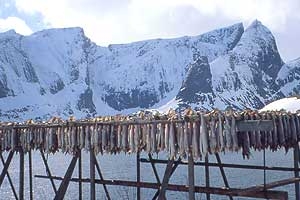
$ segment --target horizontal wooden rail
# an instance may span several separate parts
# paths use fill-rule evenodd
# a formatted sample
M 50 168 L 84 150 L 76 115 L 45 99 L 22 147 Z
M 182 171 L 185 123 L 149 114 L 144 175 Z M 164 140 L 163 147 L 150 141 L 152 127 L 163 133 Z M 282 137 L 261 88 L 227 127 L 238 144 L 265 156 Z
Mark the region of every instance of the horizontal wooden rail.
M 262 166 L 250 165 L 232 164 L 228 164 L 224 163 L 220 164 L 216 163 L 208 163 L 208 166 L 215 167 L 233 168 L 244 169 L 254 169 L 259 170 L 278 171 L 288 171 L 286 172 L 300 171 L 300 167 L 299 169 L 286 167 L 271 167 L 265 166 L 267 167 Z M 154 162 L 156 164 L 166 164 L 167 162 L 166 160 L 154 159 L 151 161 Z M 195 162 L 194 165 L 197 166 L 205 166 L 205 163 L 203 162 Z M 179 161 L 174 161 L 174 163 L 178 163 L 182 165 L 188 165 L 188 163 L 187 162 Z M 140 161 L 146 163 L 150 163 L 150 160 L 145 158 L 141 158 Z
M 300 178 L 298 178 L 292 177 L 294 178 L 285 179 L 269 183 L 265 185 L 262 184 L 262 185 L 255 186 L 247 188 L 244 189 L 237 193 L 237 195 L 245 194 L 247 193 L 251 193 L 259 191 L 264 191 L 266 189 L 271 189 L 273 188 L 282 186 L 295 183 L 298 182 L 300 182 Z
M 228 195 L 244 197 L 260 198 L 277 199 L 287 200 L 288 198 L 288 193 L 283 191 L 277 191 L 271 190 L 263 191 L 259 191 L 250 194 L 248 193 L 243 194 L 243 193 L 239 194 L 239 192 L 243 191 L 243 189 L 230 188 L 226 188 L 208 187 L 195 186 L 195 192 L 198 193 L 207 193 L 219 195 L 224 195 L 228 196 Z M 119 180 L 105 180 L 95 179 L 95 183 L 98 184 L 115 185 L 133 187 L 137 187 L 153 189 L 159 189 L 160 185 L 156 183 L 146 182 L 142 182 Z M 168 184 L 167 189 L 168 190 L 175 191 L 188 192 L 189 190 L 188 186 L 184 185 Z M 70 181 L 75 182 L 77 182 L 90 183 L 90 179 L 86 178 L 81 179 L 81 180 L 77 178 L 71 178 Z M 43 178 L 48 179 L 50 178 L 49 176 L 39 175 L 35 175 L 36 178 Z M 58 180 L 63 180 L 63 177 L 52 176 L 51 179 Z

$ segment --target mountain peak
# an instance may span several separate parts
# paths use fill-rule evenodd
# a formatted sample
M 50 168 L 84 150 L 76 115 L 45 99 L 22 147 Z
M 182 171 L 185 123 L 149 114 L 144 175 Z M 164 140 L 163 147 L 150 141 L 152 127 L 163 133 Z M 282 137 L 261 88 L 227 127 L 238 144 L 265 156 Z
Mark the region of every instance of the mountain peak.
M 259 26 L 263 25 L 262 22 L 256 19 L 251 23 L 252 24 L 248 27 L 251 28 L 249 27 L 254 28 L 255 28 Z
M 9 37 L 22 36 L 20 34 L 16 33 L 17 32 L 13 29 L 11 29 L 5 32 L 0 33 L 0 38 L 1 36 L 4 37 Z
M 53 37 L 59 36 L 61 35 L 70 37 L 78 35 L 79 36 L 84 36 L 84 32 L 83 28 L 79 27 L 71 27 L 67 28 L 57 28 L 45 29 L 34 33 L 30 36 L 36 37 L 40 37 L 55 36 Z

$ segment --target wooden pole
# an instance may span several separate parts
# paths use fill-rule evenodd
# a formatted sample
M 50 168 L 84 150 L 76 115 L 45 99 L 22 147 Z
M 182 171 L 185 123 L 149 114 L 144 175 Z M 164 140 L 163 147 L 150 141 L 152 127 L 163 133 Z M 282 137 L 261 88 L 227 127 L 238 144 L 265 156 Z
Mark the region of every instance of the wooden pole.
M 299 168 L 299 145 L 297 142 L 297 144 L 294 148 L 294 168 L 297 169 Z M 300 193 L 299 182 L 295 182 L 295 192 L 296 198 L 294 199 L 299 200 L 300 200 Z M 294 174 L 296 179 L 297 178 L 299 177 L 299 171 L 295 171 Z
M 138 185 L 141 183 L 140 182 L 140 178 L 141 180 L 140 175 L 140 154 L 141 153 L 137 152 L 136 161 L 136 162 L 137 178 L 136 176 Z M 141 198 L 141 188 L 138 186 L 137 189 L 137 195 L 136 193 L 137 197 L 136 195 L 137 200 L 140 200 Z
M 46 169 L 47 176 L 52 177 L 51 172 L 46 159 L 44 154 L 42 150 L 40 149 L 41 156 Z M 51 178 L 50 179 L 50 181 L 55 194 L 57 193 L 57 191 L 56 186 L 53 179 Z
M 227 180 L 224 168 L 220 165 L 220 167 L 219 167 L 223 180 L 225 187 L 230 188 L 229 185 L 228 180 Z M 215 154 L 217 161 L 218 164 L 221 164 L 221 159 L 218 153 L 215 153 Z M 228 197 L 230 198 L 228 199 L 233 200 L 233 197 L 231 196 Z
M 206 187 L 210 188 L 208 187 L 210 187 L 210 184 L 209 177 L 210 179 L 209 174 L 209 168 L 208 161 L 209 163 L 208 155 L 206 155 L 205 158 L 205 177 Z M 210 200 L 210 193 L 206 193 L 206 199 L 209 200 Z
M 18 200 L 18 197 L 12 181 L 10 175 L 8 171 L 7 170 L 6 175 L 7 177 L 11 188 L 13 192 L 15 199 Z M 5 163 L 4 159 L 2 155 L 2 153 L 0 153 L 0 154 L 1 161 L 4 167 Z
M 95 200 L 96 199 L 95 186 L 95 158 L 93 154 L 94 154 L 94 152 L 92 148 L 90 151 L 90 181 L 91 179 L 90 186 L 90 198 L 91 200 Z
M 169 179 L 175 171 L 181 161 L 181 158 L 179 158 L 176 162 L 176 164 L 174 160 L 174 164 L 175 163 L 172 168 L 170 175 Z M 161 186 L 161 184 L 158 184 L 160 188 L 158 189 L 152 199 L 153 200 L 155 200 L 158 196 L 160 192 Z M 153 161 L 153 165 L 155 169 L 154 163 Z M 152 157 L 151 158 L 152 160 Z M 167 162 L 168 164 L 168 161 Z
M 153 161 L 152 155 L 150 153 L 148 154 L 150 162 L 150 163 L 154 173 L 156 180 L 159 185 L 161 185 L 160 179 L 156 169 L 155 164 Z
M 13 157 L 14 153 L 14 151 L 10 151 L 10 152 L 5 163 L 4 162 L 4 166 L 1 173 L 0 178 L 0 188 L 3 182 L 4 178 L 8 171 L 7 171 Z
M 78 182 L 79 196 L 79 200 L 82 200 L 82 181 L 81 183 L 82 175 L 82 160 L 81 149 L 78 149 L 78 176 L 80 181 Z
M 19 176 L 19 198 L 20 200 L 24 200 L 24 153 L 22 148 L 19 149 L 20 162 L 19 165 L 20 163 Z
M 194 188 L 195 184 L 194 177 L 194 162 L 193 157 L 191 152 L 190 150 L 188 157 L 188 173 L 189 189 L 189 200 L 195 200 L 195 195 Z
M 94 154 L 94 159 L 96 168 L 101 180 L 104 180 L 104 178 L 101 172 L 100 167 L 99 165 L 96 157 L 94 153 L 93 156 Z M 111 200 L 108 190 L 105 184 L 103 184 L 103 186 L 106 196 L 107 200 Z
M 32 157 L 31 150 L 29 150 L 28 154 L 29 158 L 28 163 L 29 161 L 29 185 L 30 189 L 29 187 L 30 191 L 30 200 L 33 200 L 33 184 L 32 175 L 33 177 L 32 170 Z
M 73 172 L 75 168 L 78 157 L 78 153 L 75 154 L 77 155 L 74 155 L 68 168 L 64 177 L 56 194 L 54 200 L 60 200 L 64 199 L 65 194 L 66 192 L 71 179 Z
M 170 159 L 172 160 L 168 160 L 168 161 L 165 172 L 163 179 L 162 184 L 160 188 L 161 188 L 159 193 L 158 198 L 160 200 L 166 199 L 166 196 L 165 196 L 168 185 L 169 180 L 171 175 L 173 163 L 174 163 L 174 159 Z

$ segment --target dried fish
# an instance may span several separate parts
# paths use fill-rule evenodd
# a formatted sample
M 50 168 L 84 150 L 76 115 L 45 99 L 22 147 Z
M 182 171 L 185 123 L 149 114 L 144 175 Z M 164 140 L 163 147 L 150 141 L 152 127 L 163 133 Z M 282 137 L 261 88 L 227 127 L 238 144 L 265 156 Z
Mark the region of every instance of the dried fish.
M 202 114 L 201 112 L 200 117 L 200 143 L 199 141 L 200 147 L 200 151 L 203 157 L 206 156 L 209 151 L 208 136 L 207 123 L 203 112 Z

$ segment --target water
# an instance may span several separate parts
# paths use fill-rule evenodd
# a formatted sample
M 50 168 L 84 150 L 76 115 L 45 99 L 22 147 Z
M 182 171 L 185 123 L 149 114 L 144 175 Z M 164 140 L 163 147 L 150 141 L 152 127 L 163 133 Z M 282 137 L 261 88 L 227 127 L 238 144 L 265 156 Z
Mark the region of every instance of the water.
M 106 179 L 136 180 L 136 154 L 129 155 L 123 153 L 118 155 L 98 155 L 97 159 L 104 177 Z M 245 187 L 249 187 L 258 184 L 263 184 L 263 170 L 233 169 L 225 168 L 225 172 L 229 182 L 230 187 L 238 188 Z M 67 154 L 57 153 L 54 155 L 48 155 L 47 158 L 52 174 L 56 176 L 63 176 L 71 160 L 71 156 Z M 229 153 L 220 155 L 222 162 L 227 163 L 258 165 L 263 165 L 263 152 L 253 152 L 250 160 L 244 160 L 240 153 Z M 293 167 L 293 152 L 286 153 L 282 150 L 275 152 L 266 152 L 266 159 L 267 166 L 272 166 Z M 34 178 L 34 199 L 51 199 L 55 196 L 49 179 Z M 136 189 L 132 187 L 116 186 L 107 186 L 112 199 L 135 199 L 135 195 Z M 188 184 L 187 173 L 187 166 L 181 165 L 176 169 L 169 182 L 175 184 Z M 38 151 L 32 153 L 33 167 L 33 174 L 46 175 L 45 167 Z M 15 154 L 9 169 L 9 173 L 15 184 L 15 188 L 18 193 L 19 159 L 17 154 Z M 147 181 L 156 182 L 150 163 L 141 163 L 141 181 Z M 210 185 L 216 187 L 224 186 L 222 178 L 218 168 L 211 167 L 210 170 Z M 267 171 L 267 182 L 288 178 L 294 176 L 293 172 L 287 172 Z M 1 199 L 14 199 L 13 193 L 6 177 L 0 190 Z M 195 169 L 195 183 L 201 186 L 205 185 L 204 167 L 197 166 Z M 65 199 L 78 199 L 78 183 L 70 183 L 69 187 L 66 193 Z M 89 177 L 89 154 L 83 151 L 82 156 L 83 177 Z M 25 199 L 29 199 L 28 160 L 28 155 L 25 155 Z M 168 199 L 188 199 L 188 194 L 183 192 L 175 192 L 167 191 L 167 195 Z M 294 184 L 281 187 L 275 189 L 289 191 L 289 199 L 295 199 Z M 148 189 L 141 189 L 142 199 L 151 199 L 156 190 Z M 102 185 L 96 185 L 97 199 L 105 199 L 104 191 Z M 89 199 L 89 184 L 83 182 L 83 199 Z M 160 164 L 156 164 L 158 172 L 162 180 L 164 170 L 166 165 Z M 166 159 L 167 155 L 163 152 L 158 155 L 153 155 L 154 158 Z M 228 199 L 228 197 L 224 196 L 211 195 L 211 199 Z M 196 199 L 206 199 L 205 194 L 196 194 Z M 78 178 L 78 170 L 76 165 L 73 176 Z M 209 156 L 210 162 L 216 162 L 214 156 Z M 57 188 L 59 187 L 60 181 L 55 181 Z M 147 157 L 147 154 L 142 153 L 140 157 Z M 5 159 L 9 153 L 3 153 Z M 0 171 L 4 167 L 0 163 Z M 235 198 L 233 199 L 251 199 L 249 198 Z M 95 178 L 99 178 L 97 174 Z

